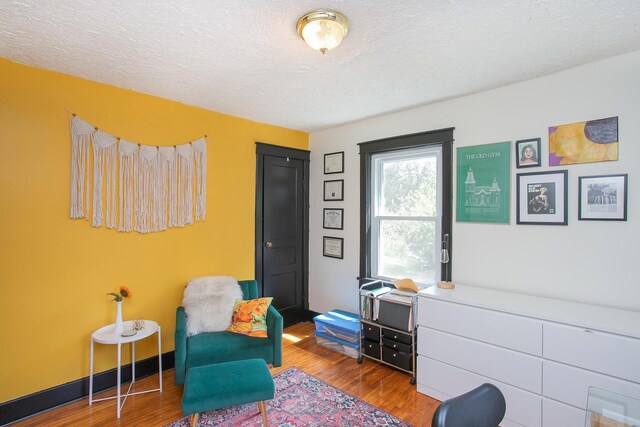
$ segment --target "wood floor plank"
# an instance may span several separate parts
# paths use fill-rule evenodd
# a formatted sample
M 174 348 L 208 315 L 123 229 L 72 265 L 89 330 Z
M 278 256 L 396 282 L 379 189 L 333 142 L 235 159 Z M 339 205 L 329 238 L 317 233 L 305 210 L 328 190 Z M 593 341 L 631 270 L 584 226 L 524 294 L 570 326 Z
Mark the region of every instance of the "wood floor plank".
M 314 323 L 298 323 L 284 330 L 283 342 L 283 367 L 271 369 L 273 376 L 287 368 L 294 366 L 409 423 L 419 426 L 430 426 L 432 416 L 439 402 L 417 392 L 415 385 L 410 384 L 408 374 L 368 359 L 359 364 L 354 359 L 316 345 L 314 334 Z M 163 392 L 147 393 L 129 397 L 122 411 L 120 420 L 116 419 L 115 400 L 99 402 L 89 406 L 86 398 L 53 409 L 11 425 L 16 427 L 41 426 L 163 426 L 182 417 L 181 402 L 183 387 L 173 383 L 174 370 L 163 371 Z M 158 374 L 137 381 L 134 390 L 141 390 L 158 387 Z M 96 398 L 113 395 L 116 389 L 110 389 L 96 396 Z

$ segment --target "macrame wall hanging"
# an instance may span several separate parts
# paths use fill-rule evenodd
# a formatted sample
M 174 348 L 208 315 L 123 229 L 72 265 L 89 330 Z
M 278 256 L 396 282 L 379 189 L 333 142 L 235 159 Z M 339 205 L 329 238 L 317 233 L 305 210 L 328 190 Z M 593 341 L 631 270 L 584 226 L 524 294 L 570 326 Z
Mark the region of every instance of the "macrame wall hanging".
M 94 227 L 104 226 L 124 232 L 135 231 L 142 233 L 162 231 L 170 227 L 181 227 L 206 218 L 206 136 L 190 143 L 168 147 L 160 147 L 137 144 L 113 136 L 84 121 L 74 114 L 71 123 L 71 196 L 70 217 L 91 219 Z

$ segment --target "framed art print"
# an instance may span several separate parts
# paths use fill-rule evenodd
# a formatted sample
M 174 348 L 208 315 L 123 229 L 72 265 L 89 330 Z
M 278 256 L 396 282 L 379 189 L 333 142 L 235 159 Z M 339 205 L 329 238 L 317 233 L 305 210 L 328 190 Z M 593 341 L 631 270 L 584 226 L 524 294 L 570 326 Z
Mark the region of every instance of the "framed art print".
M 541 165 L 541 138 L 533 138 L 535 139 L 518 140 L 515 145 L 516 165 L 517 168 L 537 167 Z
M 456 221 L 463 222 L 509 223 L 510 193 L 510 173 L 511 157 L 510 152 L 511 142 L 497 143 L 457 148 L 457 174 Z
M 343 209 L 339 208 L 323 208 L 323 228 L 328 229 L 336 229 L 343 230 Z
M 324 174 L 328 174 L 343 173 L 344 171 L 344 152 L 337 152 L 333 153 L 328 153 L 324 155 Z
M 341 259 L 343 258 L 343 238 L 323 236 L 323 256 Z
M 344 189 L 344 180 L 329 180 L 324 182 L 324 196 L 323 201 L 343 201 L 344 199 L 343 193 Z
M 612 161 L 618 160 L 618 117 L 607 118 L 560 125 L 549 127 L 549 166 L 561 166 L 573 164 Z
M 567 170 L 517 174 L 517 224 L 558 225 L 568 225 L 567 204 Z
M 579 200 L 578 205 L 579 213 L 578 220 L 594 220 L 627 221 L 627 174 L 613 175 L 587 176 L 579 177 Z

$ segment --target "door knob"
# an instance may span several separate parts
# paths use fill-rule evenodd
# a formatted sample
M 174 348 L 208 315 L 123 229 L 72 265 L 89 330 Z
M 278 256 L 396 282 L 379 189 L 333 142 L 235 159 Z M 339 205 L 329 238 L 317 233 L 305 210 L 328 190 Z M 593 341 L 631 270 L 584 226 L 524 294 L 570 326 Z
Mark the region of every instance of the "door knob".
M 270 248 L 272 248 L 273 244 L 273 243 L 269 241 L 265 243 L 265 247 Z

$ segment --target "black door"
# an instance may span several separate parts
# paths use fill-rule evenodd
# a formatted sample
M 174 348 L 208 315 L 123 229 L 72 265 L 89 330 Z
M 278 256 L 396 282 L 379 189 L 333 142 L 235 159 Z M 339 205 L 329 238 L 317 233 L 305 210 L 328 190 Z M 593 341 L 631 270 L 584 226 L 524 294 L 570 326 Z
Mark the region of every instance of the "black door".
M 257 147 L 256 232 L 256 276 L 261 286 L 263 296 L 273 296 L 273 306 L 283 315 L 285 327 L 302 321 L 308 308 L 307 293 L 307 266 L 308 250 L 307 246 L 308 226 L 308 178 L 309 152 L 259 143 Z

